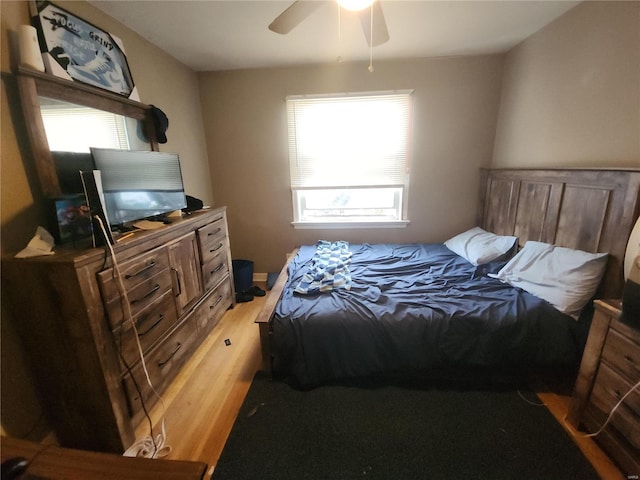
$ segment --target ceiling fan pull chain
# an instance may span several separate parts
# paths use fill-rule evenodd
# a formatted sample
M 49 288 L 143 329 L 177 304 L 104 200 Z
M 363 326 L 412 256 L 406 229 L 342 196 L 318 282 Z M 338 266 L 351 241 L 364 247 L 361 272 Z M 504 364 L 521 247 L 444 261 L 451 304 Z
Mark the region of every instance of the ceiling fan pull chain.
M 373 4 L 371 4 L 370 9 L 370 40 L 371 38 L 370 45 L 370 63 L 368 69 L 369 72 L 373 72 L 374 70 L 372 61 L 373 55 Z

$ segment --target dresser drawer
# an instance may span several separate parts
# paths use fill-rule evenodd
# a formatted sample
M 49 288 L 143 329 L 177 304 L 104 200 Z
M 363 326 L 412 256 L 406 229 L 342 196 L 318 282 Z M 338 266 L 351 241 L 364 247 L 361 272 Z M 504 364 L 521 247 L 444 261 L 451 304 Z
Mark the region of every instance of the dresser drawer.
M 145 357 L 145 362 L 153 388 L 158 392 L 164 391 L 190 357 L 199 341 L 198 334 L 193 321 L 193 317 L 189 316 L 185 321 L 180 324 L 167 338 L 151 350 Z M 123 378 L 123 382 L 130 410 L 134 423 L 142 419 L 144 413 L 141 407 L 140 396 L 135 386 L 131 375 L 127 373 Z M 158 400 L 157 396 L 147 382 L 141 363 L 131 371 L 142 394 L 147 409 L 153 406 Z
M 640 378 L 640 344 L 617 330 L 612 322 L 612 326 L 609 330 L 604 347 L 603 346 L 602 358 L 612 366 L 612 367 L 635 384 Z
M 203 279 L 205 291 L 213 287 L 217 284 L 228 274 L 230 267 L 228 263 L 228 257 L 226 249 L 222 249 L 219 253 L 203 263 L 202 268 Z
M 595 438 L 596 442 L 602 447 L 621 468 L 623 474 L 620 478 L 627 478 L 624 473 L 640 472 L 640 448 L 635 448 L 610 422 L 607 427 L 598 435 Z M 585 409 L 581 424 L 582 423 L 586 432 L 597 432 L 605 422 L 608 414 L 602 412 L 592 404 L 588 404 Z
M 128 291 L 136 286 L 161 272 L 169 266 L 169 258 L 165 247 L 160 247 L 122 263 L 119 267 L 124 288 Z M 115 269 L 111 268 L 98 274 L 98 278 L 104 302 L 108 302 L 113 300 L 119 296 L 120 285 L 115 277 Z
M 198 332 L 201 336 L 209 333 L 220 320 L 232 303 L 230 281 L 223 281 L 216 289 L 212 291 L 198 307 L 195 313 L 195 320 L 198 328 Z
M 172 279 L 170 269 L 166 268 L 155 275 L 139 283 L 134 287 L 127 291 L 128 305 L 132 316 L 134 317 L 144 309 L 168 292 L 172 292 Z M 108 319 L 112 329 L 118 328 L 122 324 L 128 313 L 120 298 L 120 294 L 111 298 L 109 302 L 105 301 L 105 307 Z
M 204 263 L 214 256 L 225 249 L 228 245 L 226 223 L 224 217 L 221 218 L 197 230 L 197 232 L 202 262 Z
M 632 388 L 632 384 L 612 369 L 605 363 L 601 363 L 593 388 L 591 398 L 591 402 L 598 409 L 607 415 L 625 394 Z M 640 392 L 634 390 L 618 408 L 611 418 L 611 423 L 627 440 L 632 445 L 636 448 L 640 448 Z
M 163 336 L 163 334 L 174 326 L 177 320 L 177 315 L 172 291 L 167 291 L 157 300 L 151 304 L 134 317 L 138 338 L 143 352 L 147 352 L 151 346 Z M 130 368 L 134 366 L 140 361 L 138 345 L 138 341 L 136 341 L 136 332 L 132 327 L 131 322 L 124 322 L 122 329 L 115 330 L 114 334 L 116 345 L 120 345 L 120 350 Z

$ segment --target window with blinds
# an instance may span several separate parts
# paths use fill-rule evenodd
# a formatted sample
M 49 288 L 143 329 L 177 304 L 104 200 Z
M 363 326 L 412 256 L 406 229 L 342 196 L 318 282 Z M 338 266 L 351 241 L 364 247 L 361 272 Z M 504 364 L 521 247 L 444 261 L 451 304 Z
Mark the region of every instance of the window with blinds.
M 124 117 L 116 114 L 87 107 L 59 103 L 61 104 L 41 105 L 41 113 L 49 145 L 50 151 L 62 151 L 84 153 L 89 153 L 91 147 L 123 149 L 129 149 L 129 141 Z
M 335 96 L 287 96 L 290 173 L 294 207 L 294 225 L 362 223 L 406 223 L 405 202 L 407 195 L 409 172 L 410 90 Z

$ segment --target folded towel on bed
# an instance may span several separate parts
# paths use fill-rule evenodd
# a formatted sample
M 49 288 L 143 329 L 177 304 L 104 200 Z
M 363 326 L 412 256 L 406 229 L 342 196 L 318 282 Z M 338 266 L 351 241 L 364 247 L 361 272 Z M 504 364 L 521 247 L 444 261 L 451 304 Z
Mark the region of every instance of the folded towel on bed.
M 344 241 L 330 242 L 322 240 L 317 242 L 316 247 L 316 251 L 311 261 L 311 265 L 295 289 L 295 292 L 302 294 L 316 294 L 322 292 L 331 291 L 339 289 L 350 290 L 351 286 L 351 278 L 349 267 L 352 255 L 350 251 L 348 242 Z

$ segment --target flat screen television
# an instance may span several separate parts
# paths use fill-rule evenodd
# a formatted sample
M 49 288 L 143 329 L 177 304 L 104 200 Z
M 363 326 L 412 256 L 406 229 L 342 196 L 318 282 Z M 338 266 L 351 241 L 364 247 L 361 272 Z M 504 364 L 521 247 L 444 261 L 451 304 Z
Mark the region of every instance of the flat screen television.
M 111 226 L 121 226 L 142 219 L 160 217 L 170 212 L 187 208 L 186 199 L 178 154 L 161 152 L 90 148 L 96 169 L 101 170 L 102 186 L 104 197 L 106 215 Z

